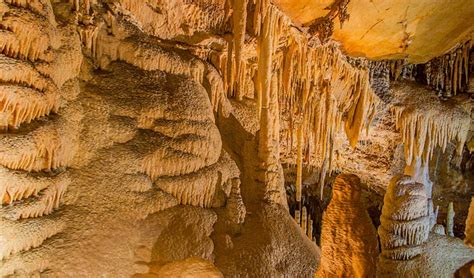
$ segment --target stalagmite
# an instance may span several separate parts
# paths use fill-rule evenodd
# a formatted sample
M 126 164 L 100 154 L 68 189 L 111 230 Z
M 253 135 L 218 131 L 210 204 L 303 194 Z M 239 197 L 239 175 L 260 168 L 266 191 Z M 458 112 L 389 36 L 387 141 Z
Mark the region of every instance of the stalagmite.
M 307 231 L 307 219 L 308 221 L 307 216 L 308 218 L 307 210 L 305 206 L 304 205 L 302 209 L 301 224 L 301 228 L 305 234 Z
M 324 214 L 321 235 L 321 246 L 322 256 L 319 268 L 316 273 L 316 277 L 375 277 L 375 265 L 378 251 L 377 248 L 377 242 L 376 231 L 366 210 L 361 201 L 360 197 L 361 191 L 359 178 L 357 176 L 348 174 L 342 174 L 337 176 L 333 186 L 333 196 L 327 209 Z
M 454 237 L 453 226 L 454 228 L 454 218 L 455 214 L 453 204 L 454 203 L 450 202 L 447 209 L 446 229 L 447 236 Z
M 428 199 L 426 190 L 423 184 L 418 183 L 414 183 L 409 176 L 393 178 L 388 187 L 384 198 L 384 202 L 381 219 L 381 224 L 378 229 L 382 250 L 381 257 L 392 260 L 410 260 L 421 253 L 423 244 L 427 241 L 430 229 L 430 220 L 428 212 Z
M 432 232 L 439 235 L 444 235 L 442 236 L 446 235 L 445 228 L 443 225 L 438 224 L 434 225 L 434 226 L 432 230 Z
M 466 221 L 466 226 L 464 234 L 466 236 L 464 241 L 466 245 L 467 245 L 472 248 L 474 248 L 474 197 L 472 197 L 467 218 Z
M 308 223 L 307 234 L 308 237 L 312 242 L 313 238 L 313 220 L 309 219 Z M 308 216 L 309 218 L 311 217 L 309 216 Z
M 298 226 L 302 225 L 301 224 L 301 215 L 300 210 L 295 210 L 295 220 Z

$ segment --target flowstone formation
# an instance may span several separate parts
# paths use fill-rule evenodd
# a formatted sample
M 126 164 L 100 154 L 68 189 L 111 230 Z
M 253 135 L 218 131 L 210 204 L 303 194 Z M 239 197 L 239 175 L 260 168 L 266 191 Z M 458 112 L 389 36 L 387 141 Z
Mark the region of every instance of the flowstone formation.
M 377 239 L 375 229 L 367 212 L 360 198 L 361 196 L 360 179 L 354 175 L 342 174 L 337 176 L 334 182 L 331 201 L 323 217 L 321 245 L 322 255 L 320 266 L 315 277 L 375 277 L 376 269 L 376 260 L 378 253 Z
M 169 68 L 169 64 L 176 64 L 185 59 L 175 52 L 138 43 L 141 37 L 126 40 L 137 29 L 128 23 L 115 23 L 124 42 L 113 45 L 113 35 L 103 35 L 109 48 L 102 48 L 98 35 L 94 37 L 94 49 L 97 53 L 82 64 L 81 85 L 78 78 L 83 57 L 80 38 L 75 26 L 59 16 L 57 20 L 52 10 L 73 10 L 73 6 L 63 2 L 54 6 L 48 1 L 16 2 L 2 2 L 2 17 L 3 34 L 9 38 L 3 46 L 3 91 L 6 99 L 3 106 L 4 126 L 9 131 L 2 135 L 2 194 L 0 241 L 1 258 L 0 275 L 19 275 L 50 274 L 54 276 L 98 276 L 103 274 L 125 276 L 147 269 L 146 264 L 151 258 L 153 240 L 159 233 L 149 238 L 145 228 L 138 229 L 149 215 L 180 204 L 206 208 L 223 206 L 230 197 L 229 213 L 237 224 L 244 220 L 245 211 L 239 191 L 239 170 L 225 151 L 214 119 L 213 108 L 207 92 L 196 75 Z M 133 54 L 126 56 L 130 45 L 135 51 L 148 52 L 159 60 L 160 54 L 169 60 L 161 64 Z M 189 255 L 211 260 L 212 246 L 201 240 L 203 252 L 197 250 Z M 208 237 L 217 218 L 210 217 L 202 223 L 189 223 L 209 230 L 202 235 Z M 186 251 L 173 250 L 175 261 L 188 259 Z M 86 55 L 88 50 L 87 32 L 79 28 Z M 109 53 L 110 47 L 121 53 L 118 58 Z M 213 214 L 205 210 L 198 210 L 196 215 Z M 145 250 L 134 255 L 129 250 Z M 114 60 L 131 61 L 132 65 Z M 124 31 L 127 24 L 132 31 Z M 91 69 L 95 63 L 101 68 Z M 42 117 L 51 113 L 56 113 L 47 118 Z M 109 252 L 117 254 L 109 258 Z M 116 244 L 124 240 L 127 244 Z M 148 37 L 141 35 L 143 41 Z
M 60 26 L 56 21 L 49 1 L 31 3 L 12 1 L 2 1 L 0 5 L 1 31 L 0 78 L 2 82 L 0 89 L 2 101 L 1 108 L 1 125 L 3 130 L 0 141 L 1 182 L 0 187 L 0 258 L 0 276 L 13 274 L 22 261 L 37 258 L 42 259 L 36 263 L 27 263 L 23 266 L 29 270 L 44 269 L 47 259 L 33 254 L 26 255 L 24 251 L 39 247 L 48 239 L 66 230 L 66 223 L 57 210 L 64 205 L 66 192 L 71 183 L 71 167 L 73 163 L 73 157 L 78 149 L 79 123 L 81 119 L 80 108 L 74 101 L 79 93 L 78 76 L 82 60 L 79 37 L 72 26 Z

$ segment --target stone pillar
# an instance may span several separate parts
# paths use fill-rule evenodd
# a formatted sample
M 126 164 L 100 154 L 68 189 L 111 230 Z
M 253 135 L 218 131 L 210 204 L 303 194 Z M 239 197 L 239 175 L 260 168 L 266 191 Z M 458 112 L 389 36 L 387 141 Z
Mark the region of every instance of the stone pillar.
M 409 260 L 421 253 L 423 244 L 427 241 L 430 229 L 430 216 L 428 212 L 428 199 L 425 186 L 421 183 L 413 182 L 412 178 L 408 176 L 398 177 L 393 178 L 388 187 L 385 195 L 381 218 L 381 224 L 378 229 L 382 250 L 381 254 L 384 259 L 395 260 Z

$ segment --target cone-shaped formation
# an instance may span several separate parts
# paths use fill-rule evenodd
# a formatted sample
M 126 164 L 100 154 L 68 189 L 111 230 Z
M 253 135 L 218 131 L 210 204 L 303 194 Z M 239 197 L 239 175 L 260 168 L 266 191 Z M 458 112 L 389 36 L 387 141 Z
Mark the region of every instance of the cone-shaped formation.
M 321 235 L 321 246 L 322 254 L 320 266 L 315 277 L 375 277 L 376 258 L 378 253 L 376 231 L 366 210 L 360 198 L 361 193 L 360 180 L 356 175 L 341 174 L 334 180 L 332 198 L 328 207 L 324 214 Z
M 428 212 L 428 199 L 424 185 L 419 183 L 414 183 L 410 177 L 406 176 L 401 178 L 397 177 L 393 178 L 387 189 L 384 199 L 384 203 L 381 218 L 381 224 L 378 230 L 382 247 L 382 256 L 388 259 L 399 260 L 409 260 L 421 253 L 423 244 L 427 241 L 430 229 L 430 220 Z

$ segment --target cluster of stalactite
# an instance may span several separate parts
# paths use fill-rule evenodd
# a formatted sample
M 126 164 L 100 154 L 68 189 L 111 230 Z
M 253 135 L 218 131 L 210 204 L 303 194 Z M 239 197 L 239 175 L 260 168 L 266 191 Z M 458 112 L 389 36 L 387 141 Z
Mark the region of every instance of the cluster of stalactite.
M 138 126 L 143 129 L 150 129 L 156 132 L 156 140 L 161 140 L 159 134 L 165 134 L 173 138 L 170 146 L 166 144 L 149 144 L 151 154 L 143 159 L 140 171 L 148 175 L 162 190 L 171 194 L 182 204 L 209 207 L 215 205 L 215 197 L 222 189 L 227 197 L 230 193 L 233 181 L 238 175 L 238 170 L 226 152 L 222 152 L 222 142 L 215 123 L 214 115 L 207 110 L 206 103 L 199 89 L 197 93 L 187 101 L 200 113 L 174 115 L 165 105 L 166 101 L 156 101 L 164 105 L 154 105 L 145 114 L 137 116 Z M 185 77 L 204 87 L 196 86 L 200 89 L 208 86 L 207 93 L 214 111 L 218 111 L 225 115 L 229 113 L 229 104 L 223 93 L 223 83 L 216 70 L 197 57 L 183 53 L 167 46 L 153 36 L 163 36 L 161 27 L 147 25 L 149 18 L 141 18 L 140 10 L 161 17 L 143 1 L 115 1 L 109 4 L 110 11 L 101 15 L 93 25 L 81 24 L 78 28 L 85 51 L 92 59 L 97 68 L 108 69 L 117 61 L 122 61 L 146 72 L 160 71 L 167 74 Z M 146 34 L 119 16 L 124 13 L 133 13 L 142 25 L 150 27 Z M 204 20 L 200 11 L 197 15 L 189 15 L 189 20 L 194 19 L 194 27 L 198 29 L 207 24 L 215 25 Z M 81 15 L 89 13 L 89 4 L 80 0 L 77 13 Z M 188 12 L 195 4 L 184 1 L 174 3 Z M 157 119 L 180 127 L 171 131 L 167 125 L 157 123 Z M 135 111 L 145 111 L 144 103 Z M 193 136 L 197 138 L 183 140 L 188 136 Z M 155 94 L 147 98 L 159 97 Z M 174 103 L 179 103 L 181 99 L 176 99 Z M 168 30 L 172 35 L 177 32 Z M 174 84 L 179 87 L 184 85 Z
M 302 229 L 313 242 L 319 244 L 322 219 L 322 215 L 328 204 L 330 188 L 326 187 L 324 198 L 320 197 L 315 183 L 319 176 L 319 173 L 317 167 L 309 165 L 305 165 L 303 172 L 303 182 L 301 192 L 298 192 L 300 199 L 297 201 L 296 175 L 297 167 L 295 163 L 288 164 L 284 163 L 283 166 L 285 178 L 285 186 L 289 210 L 292 216 L 300 227 L 302 223 L 303 215 L 306 214 L 307 219 L 306 224 Z
M 415 168 L 428 163 L 432 156 L 435 148 L 439 147 L 444 151 L 451 141 L 456 141 L 456 154 L 460 156 L 467 138 L 470 127 L 470 111 L 466 111 L 460 104 L 454 105 L 442 101 L 428 90 L 411 82 L 404 82 L 393 87 L 394 98 L 393 109 L 395 116 L 396 128 L 401 131 L 404 144 L 406 164 L 411 168 L 410 174 L 419 174 Z
M 458 94 L 470 90 L 470 73 L 474 64 L 474 59 L 473 40 L 468 40 L 444 55 L 433 59 L 426 63 L 418 64 L 410 64 L 406 59 L 396 60 L 391 60 L 373 61 L 369 62 L 369 66 L 371 73 L 371 80 L 375 77 L 380 77 L 382 72 L 386 83 L 390 81 L 407 80 L 415 81 L 430 86 L 439 96 L 450 97 Z M 379 84 L 374 84 L 377 92 Z
M 189 77 L 206 88 L 214 111 L 226 116 L 230 113 L 231 107 L 224 93 L 225 85 L 217 70 L 205 61 L 209 54 L 207 48 L 193 48 L 188 45 L 182 47 L 195 55 L 184 55 L 182 50 L 153 36 L 154 32 L 148 30 L 151 35 L 143 36 L 143 31 L 136 26 L 131 24 L 120 15 L 138 11 L 142 9 L 154 10 L 143 2 L 123 4 L 119 1 L 109 3 L 109 10 L 100 14 L 94 13 L 89 16 L 84 16 L 88 19 L 84 24 L 81 20 L 78 29 L 82 43 L 84 52 L 93 59 L 95 66 L 105 69 L 112 61 L 123 61 L 148 71 L 159 70 L 171 74 L 181 75 Z M 76 13 L 80 19 L 85 12 L 83 4 L 79 4 L 80 10 Z M 181 1 L 180 5 L 192 5 Z M 125 10 L 128 6 L 132 11 Z M 139 10 L 132 10 L 135 6 Z
M 234 39 L 226 52 L 213 53 L 211 60 L 221 72 L 228 95 L 239 99 L 246 97 L 256 99 L 261 126 L 261 136 L 260 145 L 266 146 L 264 151 L 268 159 L 263 158 L 267 165 L 274 165 L 278 157 L 278 148 L 274 147 L 279 141 L 277 127 L 281 126 L 282 149 L 286 156 L 295 155 L 300 169 L 303 163 L 318 163 L 321 168 L 320 184 L 324 184 L 325 176 L 331 173 L 335 136 L 344 128 L 351 145 L 355 146 L 361 131 L 368 127 L 374 115 L 378 100 L 369 84 L 369 72 L 365 68 L 353 66 L 341 52 L 336 44 L 330 42 L 323 44 L 313 42 L 297 29 L 292 26 L 288 18 L 267 1 L 257 1 L 254 7 L 253 29 L 249 30 L 249 38 L 245 38 L 245 9 L 239 4 L 235 4 L 233 27 Z M 298 192 L 301 187 L 301 179 L 297 179 Z M 316 157 L 318 161 L 310 161 L 310 157 Z M 272 103 L 271 99 L 278 99 L 278 103 Z M 271 132 L 266 132 L 264 128 L 272 128 Z
M 287 190 L 288 202 L 290 213 L 302 230 L 308 237 L 312 241 L 319 245 L 321 233 L 322 221 L 323 214 L 328 205 L 329 199 L 326 195 L 323 201 L 315 193 L 314 197 L 310 192 L 310 188 L 306 187 L 304 188 L 301 200 L 300 202 L 296 202 L 295 193 L 295 187 L 293 182 L 290 186 L 289 183 L 285 186 Z M 306 215 L 306 223 L 302 222 L 305 217 L 303 216 Z
M 426 83 L 434 89 L 443 92 L 442 94 L 448 97 L 457 94 L 466 90 L 468 86 L 470 68 L 469 70 L 470 57 L 474 41 L 471 40 L 464 43 L 449 53 L 431 60 L 424 67 L 424 74 L 426 79 Z

